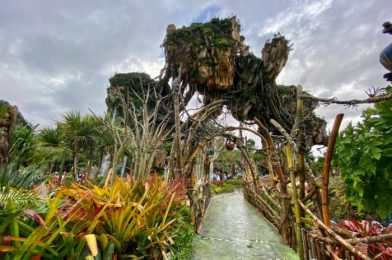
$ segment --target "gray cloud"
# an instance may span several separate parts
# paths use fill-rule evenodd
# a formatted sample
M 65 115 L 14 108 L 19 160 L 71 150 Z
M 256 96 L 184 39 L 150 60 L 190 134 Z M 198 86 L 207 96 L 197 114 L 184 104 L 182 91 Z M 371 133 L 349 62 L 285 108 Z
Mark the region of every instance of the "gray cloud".
M 39 1 L 3 0 L 0 12 L 0 97 L 17 105 L 28 120 L 45 125 L 59 117 L 67 109 L 78 109 L 86 113 L 89 107 L 101 114 L 106 108 L 104 101 L 109 77 L 116 72 L 145 71 L 155 77 L 163 65 L 161 45 L 167 24 L 174 23 L 178 27 L 217 16 L 224 17 L 236 14 L 242 24 L 242 31 L 253 52 L 258 56 L 265 41 L 278 31 L 287 36 L 294 45 L 287 65 L 277 80 L 282 84 L 301 84 L 310 92 L 323 97 L 354 98 L 364 98 L 364 91 L 371 86 L 385 86 L 382 76 L 384 70 L 378 62 L 378 53 L 392 40 L 381 33 L 381 23 L 390 18 L 387 8 L 389 0 L 334 1 L 330 0 L 263 1 L 255 0 L 241 1 L 203 0 L 179 1 L 175 0 L 155 1 L 58 1 L 47 0 Z M 318 113 L 330 121 L 343 107 L 319 107 Z M 361 107 L 357 110 L 345 110 L 346 117 L 357 120 Z

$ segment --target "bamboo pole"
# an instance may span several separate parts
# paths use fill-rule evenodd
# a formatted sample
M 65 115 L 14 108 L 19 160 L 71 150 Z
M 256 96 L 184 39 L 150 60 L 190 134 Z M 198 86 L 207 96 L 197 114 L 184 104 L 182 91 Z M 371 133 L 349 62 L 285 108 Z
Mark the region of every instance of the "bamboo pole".
M 271 136 L 268 131 L 266 127 L 255 117 L 254 116 L 254 120 L 258 126 L 261 133 L 264 137 L 265 138 L 267 143 L 268 143 L 268 147 L 270 152 L 273 165 L 274 166 L 278 176 L 280 182 L 282 194 L 287 195 L 287 188 L 286 183 L 281 165 L 280 165 L 278 156 L 276 152 L 275 146 Z
M 265 196 L 265 200 L 266 198 L 268 202 L 270 202 L 279 212 L 281 209 L 281 207 L 278 202 L 277 202 L 269 195 L 267 190 L 263 187 L 262 188 L 263 192 L 262 195 Z
M 319 241 L 320 250 L 321 258 L 322 260 L 326 260 L 326 252 L 325 243 L 321 241 Z
M 366 237 L 362 238 L 352 238 L 345 241 L 349 242 L 350 244 L 365 243 L 370 243 L 383 241 L 392 240 L 392 233 L 388 234 L 383 234 L 375 236 Z
M 302 199 L 303 202 L 305 203 L 314 196 L 317 190 L 316 188 L 312 190 Z
M 266 209 L 264 204 L 261 202 L 257 200 L 257 195 L 252 191 L 248 189 L 247 196 L 249 201 L 255 206 L 257 210 L 265 213 L 268 220 L 273 222 L 278 228 L 280 224 L 278 220 L 278 215 L 275 215 L 271 212 Z
M 291 147 L 287 144 L 286 149 L 287 163 L 289 167 L 292 190 L 292 196 L 294 204 L 295 227 L 296 240 L 297 244 L 297 252 L 300 258 L 300 259 L 304 259 L 303 243 L 301 230 L 301 228 L 302 230 L 300 209 L 297 191 L 296 178 L 295 170 L 293 165 Z
M 263 149 L 262 153 L 263 153 L 264 158 L 266 159 L 267 163 L 268 172 L 270 176 L 272 182 L 275 183 L 276 181 L 275 175 L 273 169 L 271 161 L 271 158 L 269 154 L 268 144 L 265 139 L 266 138 L 261 138 L 262 147 L 268 149 Z
M 360 234 L 356 232 L 352 232 L 348 230 L 341 228 L 335 225 L 331 225 L 332 230 L 339 234 L 340 235 L 345 237 L 354 238 L 358 237 Z M 309 219 L 303 218 L 301 218 L 301 221 L 306 224 L 313 225 L 313 221 Z
M 289 223 L 291 223 L 290 228 L 291 232 L 290 236 L 291 234 L 291 246 L 295 252 L 296 250 L 297 252 L 297 245 L 296 236 L 295 227 L 296 229 L 295 224 L 295 220 L 293 220 Z
M 179 90 L 180 86 L 180 77 L 179 77 L 173 81 L 173 88 L 174 110 L 175 128 L 175 132 L 174 143 L 176 151 L 176 161 L 175 174 L 175 178 L 183 177 L 182 176 L 182 155 L 181 150 L 182 152 L 181 145 L 181 128 L 179 116 L 180 110 L 180 106 L 179 102 L 180 96 Z
M 322 218 L 321 203 L 321 195 L 319 191 L 319 187 L 315 180 L 315 178 L 310 167 L 309 166 L 305 160 L 304 164 L 305 170 L 306 170 L 305 175 L 306 178 L 310 189 L 316 189 L 315 194 L 316 194 L 316 198 L 314 199 L 314 203 L 318 213 L 319 217 Z M 295 142 L 294 141 L 287 132 L 278 122 L 271 118 L 270 122 L 285 138 L 287 142 L 291 145 L 295 153 L 298 153 L 298 148 Z
M 301 232 L 303 242 L 303 246 L 304 258 L 305 260 L 309 260 L 309 252 L 308 252 L 309 250 L 307 240 L 307 233 L 305 229 L 303 228 L 302 227 Z
M 336 241 L 328 237 L 324 237 L 313 233 L 313 235 L 311 232 L 310 236 L 316 239 L 327 243 L 332 244 Z
M 269 205 L 267 201 L 265 201 L 262 197 L 255 193 L 255 197 L 260 201 L 261 201 L 264 206 L 265 204 L 265 206 L 270 212 L 273 216 L 278 216 L 278 213 Z
M 351 260 L 351 255 L 349 251 L 345 251 L 345 257 L 347 260 Z
M 317 258 L 319 260 L 323 260 L 322 257 L 321 250 L 320 241 L 316 239 L 315 242 L 316 246 L 316 250 Z
M 331 257 L 331 259 L 336 260 L 342 260 L 333 250 L 332 246 L 328 244 L 326 245 L 326 249 L 329 253 Z
M 282 208 L 281 213 L 281 224 L 279 230 L 281 234 L 282 238 L 282 242 L 288 245 L 290 241 L 289 226 L 289 218 L 288 220 L 289 212 L 289 204 L 290 198 L 288 195 L 286 183 L 285 178 L 283 174 L 283 170 L 280 164 L 278 156 L 276 152 L 275 145 L 272 138 L 267 129 L 255 116 L 253 121 L 258 125 L 260 133 L 265 139 L 268 145 L 269 150 L 273 164 L 278 176 L 281 190 L 280 194 L 281 208 Z
M 290 204 L 290 198 L 291 197 L 286 194 L 280 194 L 281 209 L 280 213 L 280 226 L 279 230 L 281 234 L 283 244 L 290 245 L 290 230 L 289 232 L 290 226 L 289 220 Z
M 329 177 L 331 162 L 333 154 L 334 148 L 338 134 L 339 128 L 343 118 L 344 114 L 338 114 L 335 119 L 331 134 L 329 137 L 328 144 L 327 152 L 325 157 L 322 176 L 323 176 L 322 199 L 322 206 L 323 220 L 325 225 L 329 227 L 330 227 L 330 219 L 328 197 L 328 193 Z
M 305 149 L 305 145 L 304 122 L 304 106 L 303 102 L 302 95 L 303 90 L 300 84 L 297 88 L 297 102 L 296 121 L 295 125 L 297 126 L 297 129 L 293 129 L 296 133 L 297 140 L 298 154 L 298 160 L 297 173 L 299 178 L 300 184 L 298 199 L 302 201 L 305 196 L 305 175 L 304 171 L 305 155 L 304 157 Z M 304 212 L 301 208 L 299 212 L 302 218 L 304 216 Z
M 316 216 L 300 201 L 299 200 L 299 205 L 315 220 L 320 227 L 328 233 L 342 245 L 352 252 L 353 253 L 360 257 L 361 259 L 370 260 L 370 258 L 369 257 L 365 255 L 340 236 L 329 227 L 326 225 Z
M 317 259 L 317 254 L 316 243 L 314 238 L 312 238 L 310 239 L 311 245 L 311 251 L 312 259 Z

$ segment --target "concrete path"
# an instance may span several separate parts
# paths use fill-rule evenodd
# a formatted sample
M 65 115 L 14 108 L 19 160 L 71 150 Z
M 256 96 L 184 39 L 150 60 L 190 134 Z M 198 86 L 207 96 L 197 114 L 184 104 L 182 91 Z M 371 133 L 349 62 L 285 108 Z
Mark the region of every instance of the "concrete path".
M 243 197 L 242 191 L 234 191 L 236 192 L 213 196 L 207 212 L 206 218 L 201 230 L 201 234 L 194 237 L 192 259 L 197 260 L 254 259 L 299 259 L 294 251 L 280 242 L 279 235 L 273 231 L 266 221 L 256 210 L 253 206 L 246 201 Z

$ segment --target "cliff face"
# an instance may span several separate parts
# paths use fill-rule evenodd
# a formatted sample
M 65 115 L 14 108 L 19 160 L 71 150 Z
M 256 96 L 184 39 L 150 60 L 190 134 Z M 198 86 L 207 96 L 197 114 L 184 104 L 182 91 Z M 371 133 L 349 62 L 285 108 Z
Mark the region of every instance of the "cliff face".
M 176 29 L 174 25 L 167 26 L 167 34 L 163 45 L 165 50 L 166 59 L 172 68 L 174 78 L 180 73 L 182 78 L 199 87 L 207 87 L 208 90 L 218 89 L 223 90 L 228 88 L 232 85 L 235 72 L 235 59 L 242 46 L 240 34 L 240 26 L 238 22 L 235 18 L 221 20 L 213 19 L 207 23 L 195 23 L 188 27 Z
M 0 100 L 0 166 L 8 161 L 9 153 L 12 143 L 12 135 L 13 131 L 17 125 L 28 125 L 28 124 L 23 117 L 19 111 L 18 113 L 18 107 L 10 105 L 7 101 Z
M 278 95 L 275 79 L 286 64 L 290 48 L 289 43 L 283 36 L 277 35 L 271 41 L 266 43 L 262 51 L 262 58 L 258 58 L 253 54 L 249 52 L 249 48 L 244 42 L 245 38 L 240 35 L 240 25 L 236 17 L 220 20 L 216 18 L 207 23 L 196 23 L 189 26 L 176 29 L 174 25 L 168 25 L 167 34 L 163 45 L 166 56 L 166 72 L 173 78 L 180 76 L 184 88 L 189 85 L 189 91 L 192 95 L 196 90 L 205 96 L 205 103 L 218 99 L 226 99 L 225 104 L 239 121 L 250 120 L 255 116 L 259 116 L 268 125 L 269 118 L 275 116 L 279 118 L 283 116 L 279 109 L 274 109 L 273 103 L 280 108 L 280 99 Z M 287 126 L 287 120 L 282 123 Z
M 140 107 L 142 103 L 142 99 L 149 89 L 155 89 L 157 82 L 151 79 L 150 76 L 144 73 L 119 73 L 112 76 L 109 80 L 110 85 L 107 90 L 106 104 L 110 113 L 120 117 L 124 117 L 124 109 L 126 109 L 126 102 L 131 103 L 136 107 Z M 152 96 L 149 101 L 150 105 L 154 107 L 154 101 Z

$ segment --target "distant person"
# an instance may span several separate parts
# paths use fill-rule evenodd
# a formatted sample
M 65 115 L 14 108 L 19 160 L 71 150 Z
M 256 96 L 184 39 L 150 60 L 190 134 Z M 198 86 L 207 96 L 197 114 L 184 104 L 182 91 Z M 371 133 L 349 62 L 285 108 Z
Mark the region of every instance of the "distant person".
M 87 171 L 83 171 L 81 178 L 82 181 L 88 180 L 87 179 L 88 176 Z
M 391 43 L 381 52 L 380 57 L 380 62 L 386 69 L 390 71 L 390 73 L 385 74 L 384 77 L 385 79 L 386 77 L 387 81 L 392 81 L 392 43 Z M 392 34 L 392 23 L 388 22 L 385 22 L 383 25 L 384 28 L 382 32 L 385 33 Z

